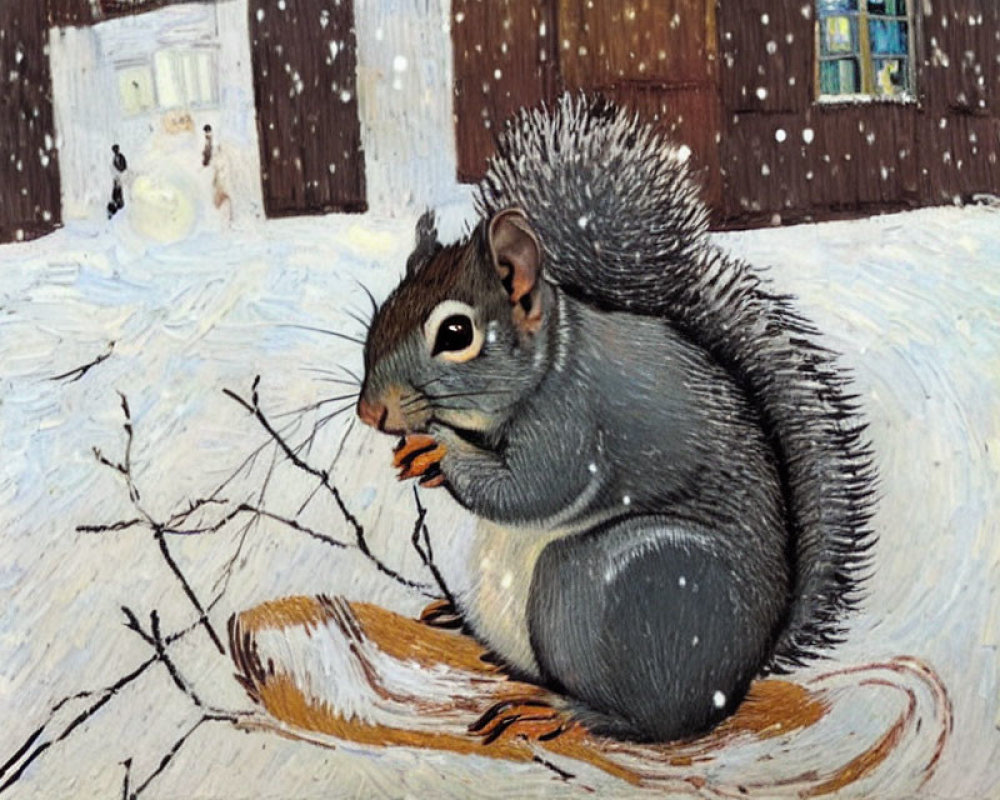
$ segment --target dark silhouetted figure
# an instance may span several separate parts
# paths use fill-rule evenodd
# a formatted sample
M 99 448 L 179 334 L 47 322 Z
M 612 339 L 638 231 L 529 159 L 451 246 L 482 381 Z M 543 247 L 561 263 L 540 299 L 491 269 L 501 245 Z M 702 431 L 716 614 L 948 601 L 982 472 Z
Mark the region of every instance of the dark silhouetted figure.
M 118 144 L 112 145 L 113 157 L 112 165 L 115 171 L 113 178 L 113 185 L 111 199 L 107 206 L 108 218 L 112 218 L 124 205 L 124 200 L 122 182 L 121 177 L 127 169 L 127 161 L 125 157 L 121 152 Z
M 213 139 L 212 128 L 210 124 L 206 124 L 203 129 L 205 134 L 205 143 L 203 151 L 202 163 L 206 168 L 210 164 L 213 152 Z

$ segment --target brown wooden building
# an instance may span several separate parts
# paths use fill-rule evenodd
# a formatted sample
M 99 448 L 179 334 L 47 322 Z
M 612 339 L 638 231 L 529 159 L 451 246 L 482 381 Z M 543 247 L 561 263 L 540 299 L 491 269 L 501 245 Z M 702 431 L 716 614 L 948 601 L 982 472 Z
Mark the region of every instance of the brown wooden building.
M 367 210 L 364 164 L 358 110 L 353 3 L 342 0 L 288 0 L 280 5 L 271 0 L 247 0 L 264 207 L 268 217 L 331 212 L 362 212 Z M 1 0 L 0 5 L 0 73 L 13 76 L 0 95 L 0 242 L 33 238 L 53 230 L 61 223 L 59 167 L 47 42 L 50 27 L 89 26 L 119 17 L 152 11 L 182 0 Z M 286 69 L 291 57 L 296 69 Z
M 1000 191 L 1000 2 L 993 0 L 571 0 L 451 0 L 457 179 L 472 182 L 482 174 L 496 134 L 515 109 L 553 99 L 563 90 L 596 90 L 635 108 L 693 151 L 717 228 L 745 227 L 864 214 L 969 200 Z M 263 195 L 267 216 L 366 210 L 367 204 L 357 94 L 355 4 L 346 0 L 247 0 Z M 169 5 L 171 0 L 4 0 L 0 5 L 0 75 L 8 76 L 0 98 L 0 242 L 38 236 L 60 225 L 60 179 L 46 42 L 50 26 L 81 26 Z M 295 75 L 288 72 L 289 52 L 295 52 Z
M 563 90 L 592 89 L 638 109 L 691 149 L 702 170 L 716 228 L 743 227 L 847 216 L 971 200 L 981 193 L 1000 193 L 1000 1 L 987 0 L 636 0 L 632 2 L 588 2 L 584 0 L 453 0 L 457 135 L 460 179 L 478 179 L 495 130 L 517 107 L 551 99 Z M 854 74 L 855 85 L 831 85 L 825 63 Z M 892 73 L 898 91 L 879 85 L 878 74 Z

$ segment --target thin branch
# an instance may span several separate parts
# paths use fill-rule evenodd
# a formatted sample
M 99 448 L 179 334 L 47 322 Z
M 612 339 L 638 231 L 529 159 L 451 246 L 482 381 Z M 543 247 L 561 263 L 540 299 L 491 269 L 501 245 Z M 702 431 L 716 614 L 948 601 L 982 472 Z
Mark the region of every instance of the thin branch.
M 152 640 L 159 660 L 164 664 L 176 686 L 198 707 L 202 707 L 203 703 L 188 683 L 181 676 L 179 671 L 168 654 L 161 632 L 158 612 L 154 609 L 150 613 Z
M 421 503 L 417 486 L 413 485 L 413 492 L 414 500 L 418 513 L 411 538 L 412 545 L 420 556 L 423 563 L 431 573 L 443 596 L 452 606 L 457 608 L 455 597 L 448 587 L 434 560 L 432 547 L 426 521 L 427 510 Z
M 156 778 L 161 775 L 194 733 L 206 722 L 222 721 L 237 725 L 240 715 L 234 714 L 212 712 L 205 714 L 177 740 L 161 759 L 159 764 L 156 768 L 129 796 L 129 800 L 134 800 L 142 794 Z
M 125 767 L 125 772 L 123 780 L 122 800 L 129 800 L 130 796 L 130 784 L 132 759 L 130 757 L 120 764 Z
M 224 566 L 220 575 L 213 584 L 213 589 L 218 589 L 221 581 L 222 586 L 220 591 L 220 595 L 226 591 L 232 578 L 233 571 L 242 554 L 252 528 L 255 532 L 259 527 L 260 515 L 254 514 L 242 528 L 239 535 L 236 548 Z M 258 492 L 258 506 L 263 504 L 265 495 L 276 467 L 278 456 L 278 447 L 273 447 L 271 457 L 263 482 Z M 298 422 L 295 427 L 297 430 Z
M 355 541 L 358 548 L 375 566 L 383 574 L 405 587 L 423 592 L 426 587 L 420 583 L 409 580 L 383 562 L 371 551 L 366 539 L 364 528 L 358 520 L 348 509 L 339 491 L 331 482 L 329 472 L 312 466 L 299 457 L 275 430 L 259 406 L 256 389 L 259 382 L 259 376 L 254 380 L 252 400 L 248 401 L 230 389 L 223 389 L 224 393 L 245 408 L 272 437 L 293 465 L 316 478 L 334 500 L 343 517 L 355 533 Z
M 228 505 L 229 501 L 226 499 L 221 499 L 213 497 L 207 497 L 205 498 L 200 498 L 194 501 L 189 501 L 188 506 L 184 511 L 176 513 L 167 520 L 166 527 L 168 528 L 172 527 L 185 521 L 196 511 L 208 505 Z
M 350 543 L 341 541 L 329 535 L 315 530 L 295 520 L 247 503 L 241 503 L 217 522 L 210 526 L 198 529 L 163 529 L 163 534 L 186 536 L 210 534 L 216 532 L 240 515 L 247 514 L 272 520 L 324 543 L 337 548 L 346 548 L 354 546 Z
M 103 455 L 99 449 L 94 448 L 94 453 L 100 463 L 120 473 L 124 478 L 132 503 L 142 516 L 153 533 L 163 559 L 181 586 L 185 594 L 200 616 L 200 622 L 220 653 L 225 655 L 225 649 L 220 638 L 214 629 L 199 599 L 171 553 L 164 534 L 165 526 L 158 522 L 139 504 L 140 493 L 134 481 L 132 470 L 131 452 L 134 440 L 134 429 L 132 423 L 130 409 L 126 395 L 120 392 L 121 406 L 125 419 L 123 427 L 126 433 L 126 441 L 124 459 L 123 463 L 113 463 Z M 104 526 L 83 526 L 83 530 L 90 532 L 104 532 L 124 529 L 140 523 L 131 520 L 127 520 Z M 198 508 L 215 499 L 214 495 L 189 505 L 188 511 L 173 515 L 170 520 L 181 520 Z
M 156 644 L 154 638 L 145 632 L 138 621 L 138 619 L 132 610 L 125 605 L 120 608 L 127 618 L 126 627 L 134 632 L 138 635 L 149 645 L 155 648 Z
M 236 548 L 224 565 L 218 577 L 213 584 L 213 591 L 217 591 L 219 599 L 226 592 L 237 562 L 241 555 L 250 530 L 255 524 L 258 518 L 252 515 L 240 529 Z
M 59 381 L 69 378 L 68 382 L 70 383 L 78 381 L 86 375 L 89 371 L 103 362 L 112 355 L 116 344 L 113 340 L 109 342 L 107 351 L 86 364 L 72 369 L 59 375 L 49 378 L 50 381 Z
M 124 393 L 118 392 L 121 399 L 121 406 L 125 419 L 123 426 L 126 433 L 126 441 L 124 463 L 122 471 L 127 483 L 130 499 L 136 504 L 140 499 L 140 494 L 134 482 L 132 472 L 131 455 L 134 438 L 134 430 L 131 419 L 130 410 L 127 399 Z
M 312 432 L 293 450 L 298 456 L 304 449 L 307 457 L 311 455 L 312 447 L 318 433 L 324 427 L 331 421 L 345 412 L 354 408 L 354 402 L 352 401 L 321 418 L 313 427 Z
M 80 525 L 76 526 L 75 531 L 83 533 L 96 533 L 115 532 L 125 530 L 135 526 L 147 524 L 147 520 L 140 518 L 132 518 L 134 519 L 118 521 L 112 524 Z
M 205 611 L 183 572 L 179 567 L 170 552 L 163 529 L 158 526 L 153 532 L 163 558 L 181 586 L 185 594 L 200 616 L 199 621 L 206 631 L 220 653 L 224 655 L 226 651 L 218 635 L 211 624 Z
M 344 433 L 327 469 L 328 473 L 332 473 L 333 468 L 335 467 L 343 453 L 348 438 L 354 427 L 356 417 L 351 417 L 345 429 Z M 297 511 L 297 515 L 303 513 L 309 504 L 323 487 L 318 482 L 299 507 Z
M 21 763 L 5 782 L 0 785 L 0 795 L 17 782 L 29 766 L 53 744 L 63 741 L 79 726 L 89 719 L 106 704 L 121 690 L 139 677 L 158 660 L 154 654 L 138 667 L 109 686 L 95 692 L 82 692 L 62 700 L 53 707 L 48 720 L 41 725 L 0 769 L 0 780 L 16 764 Z M 58 735 L 39 744 L 32 750 L 35 743 L 45 732 L 57 711 L 71 699 L 84 698 L 99 694 L 99 699 L 75 717 Z

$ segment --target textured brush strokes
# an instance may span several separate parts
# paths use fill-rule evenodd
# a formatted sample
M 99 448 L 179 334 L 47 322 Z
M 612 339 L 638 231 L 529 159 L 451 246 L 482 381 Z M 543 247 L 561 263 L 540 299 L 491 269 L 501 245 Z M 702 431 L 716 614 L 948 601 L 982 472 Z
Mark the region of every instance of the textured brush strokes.
M 377 292 L 389 289 L 410 245 L 412 225 L 372 219 L 363 228 L 342 220 L 301 220 L 267 224 L 259 231 L 196 239 L 142 255 L 123 253 L 104 237 L 104 254 L 94 255 L 94 240 L 70 232 L 1 251 L 6 279 L 0 337 L 5 374 L 0 434 L 5 458 L 0 489 L 4 519 L 2 678 L 6 742 L 21 742 L 51 702 L 78 689 L 102 685 L 139 661 L 143 652 L 119 624 L 119 604 L 159 605 L 172 627 L 190 618 L 148 542 L 122 534 L 97 539 L 73 533 L 75 524 L 127 516 L 131 508 L 116 481 L 90 459 L 92 444 L 113 454 L 121 441 L 117 389 L 128 393 L 138 434 L 133 459 L 149 505 L 168 511 L 217 482 L 258 440 L 254 426 L 219 392 L 223 386 L 244 387 L 259 370 L 265 400 L 290 409 L 330 393 L 307 368 L 358 364 L 358 352 L 328 337 L 278 326 L 286 322 L 350 329 L 341 309 L 365 302 L 350 280 L 360 276 Z M 997 781 L 996 598 L 998 551 L 996 524 L 1000 383 L 997 262 L 992 243 L 1000 233 L 1000 214 L 986 210 L 944 210 L 719 238 L 741 256 L 769 264 L 858 372 L 883 469 L 882 499 L 875 523 L 882 536 L 867 601 L 837 659 L 848 665 L 910 653 L 932 664 L 948 686 L 955 704 L 955 734 L 926 793 L 952 797 L 988 794 Z M 344 793 L 399 789 L 463 796 L 483 784 L 484 769 L 513 797 L 545 787 L 558 795 L 573 793 L 544 773 L 391 750 L 372 760 L 214 728 L 204 730 L 159 784 L 162 793 L 237 796 L 321 795 L 324 776 L 334 776 Z M 414 615 L 424 602 L 377 575 L 356 553 L 328 551 L 273 525 L 256 529 L 218 620 L 267 599 L 306 592 L 338 592 Z M 114 791 L 121 778 L 116 761 L 138 752 L 154 760 L 184 725 L 187 713 L 167 681 L 150 677 L 111 707 L 61 757 L 40 763 L 20 795 L 38 798 L 59 795 L 72 777 L 94 794 Z M 393 482 L 385 444 L 354 432 L 335 476 L 349 503 L 360 512 L 383 559 L 421 575 L 409 547 L 410 493 Z M 178 657 L 203 694 L 237 704 L 244 700 L 227 661 L 198 646 Z M 231 551 L 231 541 L 219 538 L 185 541 L 178 550 L 194 581 L 210 583 Z M 439 504 L 429 516 L 438 554 L 462 546 L 469 528 Z M 112 356 L 74 384 L 46 380 L 106 351 L 109 338 L 118 342 Z M 294 508 L 312 489 L 287 477 L 274 486 Z M 322 506 L 305 520 L 318 527 L 333 526 L 333 510 Z M 335 436 L 316 446 L 334 448 Z
M 46 234 L 60 223 L 59 192 L 59 163 L 53 119 L 50 66 L 46 56 L 46 4 L 27 0 L 11 0 L 0 5 L 0 71 L 4 87 L 0 95 L 0 186 L 4 187 L 0 208 L 0 242 L 19 241 Z
M 738 711 L 706 736 L 665 745 L 642 745 L 592 737 L 580 724 L 569 724 L 559 737 L 530 741 L 505 729 L 502 714 L 478 712 L 499 702 L 502 710 L 528 700 L 525 712 L 542 732 L 553 724 L 543 713 L 548 691 L 511 680 L 482 658 L 482 646 L 454 632 L 434 630 L 375 606 L 326 597 L 294 597 L 264 604 L 241 614 L 231 627 L 232 652 L 240 680 L 259 709 L 241 724 L 249 729 L 282 730 L 291 737 L 333 749 L 347 742 L 384 747 L 409 747 L 519 762 L 541 763 L 584 789 L 616 777 L 633 793 L 643 789 L 678 796 L 821 796 L 846 789 L 850 796 L 914 796 L 927 784 L 949 742 L 953 719 L 946 690 L 926 664 L 904 656 L 884 663 L 829 668 L 797 684 L 772 678 L 755 684 Z M 855 713 L 859 704 L 871 709 L 865 716 Z M 340 681 L 323 679 L 331 670 Z
M 357 278 L 382 297 L 396 283 L 412 243 L 413 222 L 426 205 L 452 204 L 441 235 L 455 235 L 471 212 L 466 189 L 456 185 L 447 7 L 437 2 L 358 4 L 358 97 L 370 214 L 263 221 L 245 3 L 218 3 L 225 83 L 213 129 L 230 162 L 233 228 L 214 216 L 210 178 L 192 195 L 206 211 L 183 239 L 162 245 L 134 228 L 131 203 L 108 224 L 103 211 L 111 185 L 110 144 L 119 140 L 136 174 L 152 171 L 160 159 L 143 162 L 144 133 L 115 125 L 107 106 L 99 36 L 117 36 L 112 29 L 57 29 L 50 38 L 67 228 L 41 240 L 0 247 L 0 720 L 0 757 L 11 755 L 61 697 L 105 685 L 145 660 L 149 649 L 120 623 L 123 602 L 144 613 L 159 607 L 167 631 L 190 624 L 191 612 L 148 536 L 79 534 L 76 525 L 129 517 L 135 512 L 120 481 L 93 459 L 92 446 L 118 458 L 123 442 L 119 390 L 128 396 L 136 431 L 132 459 L 145 504 L 166 516 L 224 478 L 264 437 L 250 418 L 221 393 L 225 386 L 245 392 L 260 373 L 262 404 L 280 414 L 335 393 L 313 369 L 359 368 L 359 347 L 287 323 L 361 334 L 348 312 L 368 308 Z M 924 797 L 987 797 L 1000 793 L 1000 595 L 1000 454 L 1000 212 L 979 208 L 932 210 L 855 222 L 720 235 L 717 240 L 737 256 L 773 268 L 774 281 L 790 291 L 857 375 L 882 473 L 875 572 L 837 663 L 853 666 L 909 654 L 935 667 L 954 701 L 955 730 Z M 155 797 L 508 796 L 592 797 L 542 767 L 406 750 L 322 749 L 276 736 L 205 726 L 149 792 Z M 130 687 L 29 769 L 10 797 L 120 796 L 124 758 L 147 774 L 192 721 L 190 707 L 159 668 Z M 338 594 L 413 616 L 427 601 L 379 575 L 356 551 L 336 551 L 280 526 L 262 522 L 250 534 L 224 603 L 212 612 L 220 630 L 229 615 L 284 595 Z M 389 444 L 353 429 L 333 475 L 383 561 L 426 581 L 411 545 L 413 494 L 392 477 Z M 174 655 L 202 697 L 237 708 L 248 703 L 228 658 L 218 657 L 205 637 L 190 637 Z M 212 586 L 235 546 L 229 534 L 176 542 L 177 557 L 198 589 Z M 470 522 L 427 492 L 428 521 L 438 554 L 466 545 Z M 288 470 L 276 472 L 269 492 L 293 513 L 314 489 Z M 330 503 L 315 503 L 302 522 L 350 536 Z M 167 176 L 178 181 L 202 161 L 200 132 Z M 316 462 L 328 464 L 344 433 L 338 426 L 313 445 Z M 621 782 L 586 775 L 604 796 L 634 796 Z M 51 380 L 110 351 L 111 355 L 75 382 Z M 260 489 L 267 462 L 242 489 Z M 858 705 L 853 722 L 871 717 L 871 707 Z
M 751 268 L 711 250 L 704 232 L 707 215 L 678 148 L 666 146 L 650 127 L 637 124 L 633 114 L 565 95 L 551 114 L 525 112 L 503 137 L 476 200 L 486 219 L 509 207 L 523 208 L 546 248 L 545 271 L 568 294 L 608 308 L 663 316 L 711 355 L 748 392 L 785 467 L 787 511 L 794 537 L 796 576 L 786 620 L 775 645 L 772 664 L 780 668 L 801 664 L 809 655 L 840 638 L 840 617 L 856 605 L 858 577 L 870 567 L 865 553 L 874 543 L 869 523 L 877 475 L 861 417 L 849 397 L 851 389 L 835 360 L 813 337 L 813 324 Z M 599 209 L 593 209 L 590 196 L 611 198 Z M 578 274 L 580 264 L 594 264 L 582 282 Z M 656 220 L 657 234 L 644 229 L 645 220 Z M 768 368 L 784 373 L 776 380 Z M 643 270 L 630 268 L 641 259 Z
M 256 101 L 265 203 L 268 217 L 329 211 L 365 211 L 365 177 L 357 110 L 356 57 L 353 4 L 336 0 L 300 0 L 283 8 L 265 0 L 251 0 L 249 9 Z M 323 33 L 316 36 L 317 24 Z

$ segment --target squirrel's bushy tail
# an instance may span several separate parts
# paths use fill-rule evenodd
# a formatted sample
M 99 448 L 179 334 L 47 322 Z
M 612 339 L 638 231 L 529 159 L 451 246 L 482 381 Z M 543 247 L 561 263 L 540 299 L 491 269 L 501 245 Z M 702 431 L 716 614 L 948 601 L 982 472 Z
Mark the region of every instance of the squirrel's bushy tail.
M 849 393 L 850 375 L 837 364 L 836 355 L 819 343 L 817 330 L 795 310 L 789 297 L 775 293 L 757 270 L 718 251 L 707 238 L 707 215 L 697 184 L 690 178 L 685 151 L 672 145 L 634 115 L 603 100 L 565 94 L 552 109 L 523 111 L 501 136 L 476 200 L 484 216 L 515 205 L 523 210 L 541 236 L 546 277 L 573 296 L 605 308 L 662 317 L 712 355 L 744 389 L 757 408 L 780 463 L 794 549 L 794 585 L 788 620 L 777 642 L 771 668 L 778 671 L 796 665 L 842 637 L 844 614 L 854 608 L 874 535 L 870 527 L 877 475 L 855 396 Z

